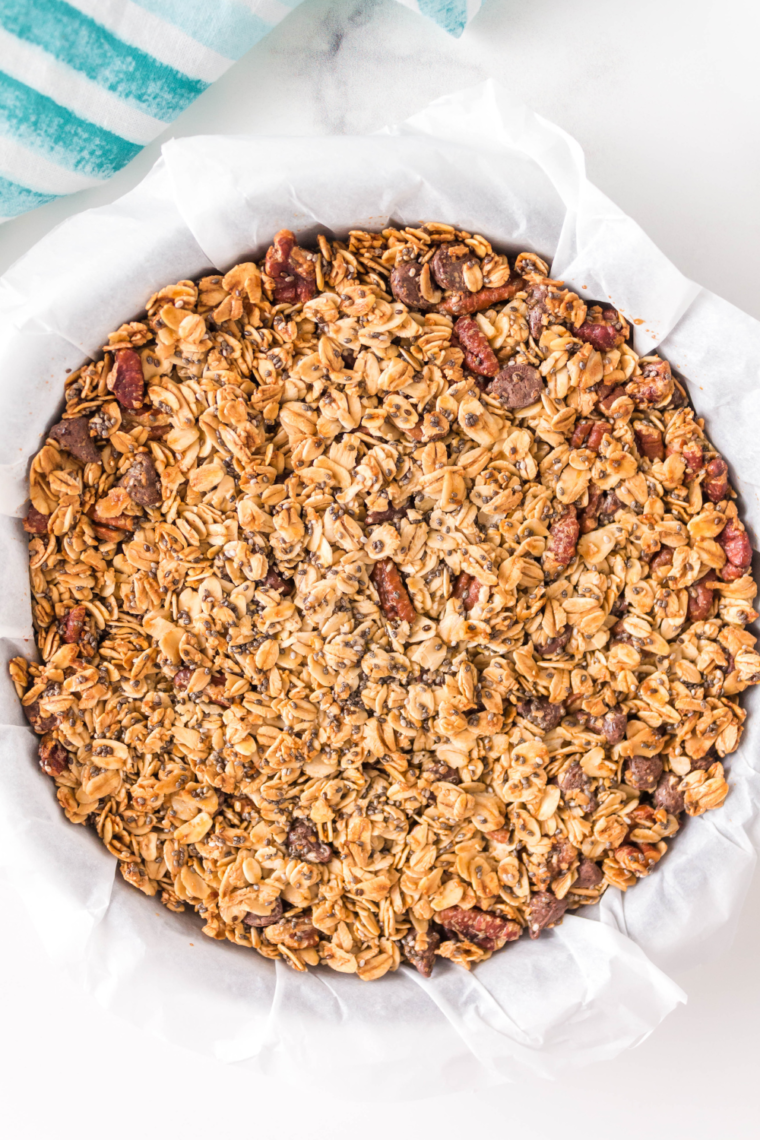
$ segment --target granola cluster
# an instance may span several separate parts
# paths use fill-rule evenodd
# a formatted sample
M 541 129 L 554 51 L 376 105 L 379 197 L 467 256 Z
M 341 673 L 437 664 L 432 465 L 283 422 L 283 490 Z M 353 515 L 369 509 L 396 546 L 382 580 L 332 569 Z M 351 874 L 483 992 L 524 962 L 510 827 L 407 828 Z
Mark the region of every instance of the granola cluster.
M 728 791 L 722 760 L 738 746 L 744 717 L 737 695 L 760 680 L 760 660 L 746 626 L 755 617 L 750 545 L 719 457 L 665 360 L 635 355 L 623 315 L 566 289 L 531 252 L 510 260 L 477 235 L 432 223 L 300 248 L 289 230 L 278 233 L 263 262 L 167 287 L 149 299 L 146 317 L 118 328 L 98 359 L 67 378 L 65 414 L 32 462 L 28 518 L 34 620 L 42 665 L 16 657 L 10 670 L 39 744 L 40 761 L 69 820 L 93 826 L 131 884 L 175 910 L 191 905 L 204 919 L 204 931 L 302 969 L 322 963 L 371 981 L 407 960 L 428 976 L 438 955 L 469 967 L 527 931 L 532 939 L 612 886 L 624 890 L 654 869 L 685 818 L 721 805 Z

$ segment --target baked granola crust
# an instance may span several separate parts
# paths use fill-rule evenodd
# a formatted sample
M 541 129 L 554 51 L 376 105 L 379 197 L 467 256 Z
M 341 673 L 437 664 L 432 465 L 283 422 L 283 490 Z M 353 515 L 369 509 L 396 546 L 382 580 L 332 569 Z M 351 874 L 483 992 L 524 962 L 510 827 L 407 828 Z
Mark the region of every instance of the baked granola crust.
M 747 624 L 755 618 L 750 546 L 726 472 L 666 360 L 635 355 L 627 321 L 612 305 L 587 302 L 548 276 L 547 264 L 530 252 L 509 260 L 482 238 L 437 222 L 300 248 L 289 230 L 277 234 L 265 258 L 210 277 L 169 285 L 149 299 L 146 316 L 113 332 L 101 355 L 65 380 L 66 412 L 32 462 L 27 520 L 34 619 L 42 664 L 15 658 L 11 673 L 67 819 L 93 826 L 131 884 L 175 910 L 194 907 L 211 937 L 230 940 L 302 970 L 320 963 L 373 981 L 407 960 L 427 977 L 441 955 L 469 968 L 526 932 L 532 939 L 611 887 L 625 890 L 657 867 L 684 818 L 721 805 L 728 791 L 722 760 L 738 747 L 744 716 L 737 695 L 760 680 L 760 659 Z

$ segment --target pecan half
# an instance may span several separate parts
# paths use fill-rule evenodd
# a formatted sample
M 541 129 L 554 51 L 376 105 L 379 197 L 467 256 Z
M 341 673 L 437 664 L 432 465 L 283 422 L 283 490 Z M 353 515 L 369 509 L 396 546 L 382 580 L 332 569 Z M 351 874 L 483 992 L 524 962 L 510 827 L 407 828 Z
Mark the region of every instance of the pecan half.
M 306 819 L 297 819 L 290 827 L 287 837 L 287 848 L 291 858 L 314 864 L 328 863 L 333 857 L 333 852 L 330 846 L 320 841 L 314 824 Z
M 58 777 L 68 765 L 68 753 L 64 746 L 51 735 L 45 735 L 40 742 L 38 748 L 39 761 L 40 767 L 45 774 L 52 777 Z
M 137 352 L 130 348 L 118 350 L 115 354 L 114 366 L 109 375 L 107 383 L 108 387 L 113 393 L 119 404 L 126 409 L 136 410 L 142 407 L 144 399 L 145 384 L 141 358 Z
M 524 282 L 518 278 L 501 286 L 482 289 L 474 293 L 468 292 L 455 292 L 438 305 L 438 311 L 453 315 L 463 315 L 486 309 L 499 302 L 511 300 L 517 292 L 524 288 Z
M 436 931 L 430 930 L 422 934 L 412 928 L 400 941 L 400 945 L 403 955 L 417 970 L 424 977 L 430 977 L 435 963 L 435 953 L 441 942 L 441 937 Z
M 528 914 L 528 931 L 531 939 L 537 938 L 544 929 L 552 927 L 560 923 L 568 905 L 568 901 L 558 899 L 552 892 L 542 891 L 531 895 Z
M 747 533 L 738 519 L 730 519 L 716 539 L 726 554 L 727 562 L 719 572 L 721 579 L 728 582 L 743 576 L 750 567 L 752 558 L 752 550 Z
M 56 441 L 63 448 L 84 464 L 101 462 L 101 455 L 89 432 L 89 421 L 86 416 L 62 420 L 50 430 L 49 437 Z
M 521 935 L 521 928 L 519 924 L 509 919 L 474 908 L 467 910 L 454 905 L 438 913 L 437 920 L 446 930 L 466 940 L 487 951 L 494 951 L 502 948 L 506 942 L 516 940 Z
M 480 586 L 480 582 L 473 576 L 463 572 L 458 575 L 454 583 L 452 594 L 453 597 L 462 600 L 464 609 L 468 612 L 472 610 L 479 600 Z
M 728 466 L 721 457 L 717 457 L 708 463 L 705 469 L 705 477 L 702 484 L 703 491 L 712 502 L 718 502 L 726 499 L 728 495 Z
M 503 406 L 513 409 L 521 409 L 529 406 L 537 401 L 544 389 L 544 383 L 538 370 L 529 364 L 512 364 L 502 369 L 489 386 L 488 394 L 498 398 Z
M 459 317 L 454 326 L 454 334 L 464 352 L 464 364 L 471 371 L 480 375 L 492 377 L 496 375 L 499 369 L 497 358 L 484 334 L 479 327 L 474 319 L 468 316 Z
M 276 303 L 287 303 L 306 302 L 315 296 L 317 287 L 316 282 L 316 256 L 295 244 L 295 237 L 291 230 L 283 229 L 274 236 L 272 245 L 267 251 L 265 262 L 265 272 L 274 281 L 274 298 Z
M 119 486 L 123 487 L 132 499 L 140 505 L 148 508 L 160 506 L 162 500 L 161 481 L 151 455 L 146 452 L 141 452 L 136 455 L 132 464 L 126 473 L 119 481 Z
M 394 622 L 400 621 L 413 622 L 417 615 L 399 571 L 392 559 L 386 558 L 377 562 L 372 570 L 371 579 L 377 589 L 381 608 L 388 619 Z

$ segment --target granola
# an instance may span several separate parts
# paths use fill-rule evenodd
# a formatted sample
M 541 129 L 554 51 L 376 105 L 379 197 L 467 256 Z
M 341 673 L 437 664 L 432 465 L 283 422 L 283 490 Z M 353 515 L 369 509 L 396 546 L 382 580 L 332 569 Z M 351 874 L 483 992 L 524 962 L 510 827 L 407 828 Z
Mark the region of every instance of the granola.
M 114 331 L 100 356 L 66 379 L 64 415 L 32 462 L 27 530 L 39 664 L 16 657 L 10 670 L 67 819 L 93 827 L 131 884 L 175 910 L 195 908 L 206 932 L 303 969 L 321 963 L 372 981 L 408 961 L 427 977 L 440 956 L 470 967 L 525 933 L 534 938 L 611 887 L 624 890 L 655 869 L 684 819 L 721 805 L 729 789 L 722 762 L 738 745 L 745 716 L 737 696 L 760 679 L 760 659 L 747 624 L 755 618 L 751 550 L 721 456 L 716 454 L 667 361 L 633 352 L 628 321 L 610 305 L 581 300 L 532 252 L 508 259 L 483 238 L 439 223 L 299 247 L 290 231 L 278 232 L 264 260 L 166 287 L 149 299 L 146 316 Z

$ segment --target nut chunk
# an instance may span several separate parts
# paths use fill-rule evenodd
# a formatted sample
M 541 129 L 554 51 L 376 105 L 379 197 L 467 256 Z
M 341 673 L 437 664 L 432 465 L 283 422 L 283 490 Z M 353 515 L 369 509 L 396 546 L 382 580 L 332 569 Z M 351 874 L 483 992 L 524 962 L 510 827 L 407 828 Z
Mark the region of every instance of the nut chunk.
M 291 857 L 313 864 L 329 862 L 333 856 L 333 852 L 330 846 L 320 841 L 314 826 L 308 819 L 298 819 L 292 824 L 287 837 L 287 848 Z
M 721 457 L 717 457 L 708 463 L 705 469 L 705 476 L 703 484 L 703 489 L 709 499 L 713 502 L 718 502 L 726 499 L 728 492 L 728 466 Z
M 552 892 L 538 892 L 531 897 L 529 908 L 528 927 L 529 934 L 531 939 L 537 938 L 543 930 L 560 923 L 568 904 L 567 900 L 559 900 Z
M 479 600 L 480 588 L 480 582 L 475 577 L 462 571 L 458 576 L 454 584 L 452 595 L 454 598 L 462 600 L 464 609 L 468 612 L 473 609 Z
M 300 950 L 317 946 L 320 940 L 319 931 L 312 925 L 310 913 L 283 919 L 277 923 L 266 927 L 265 932 L 266 939 L 275 944 L 281 944 L 292 950 Z
M 464 351 L 465 365 L 471 371 L 481 375 L 495 377 L 499 369 L 498 361 L 486 337 L 472 318 L 464 316 L 458 319 L 454 327 L 454 333 Z
M 549 534 L 543 559 L 544 571 L 551 575 L 568 565 L 575 557 L 580 531 L 580 525 L 577 518 L 576 509 L 572 506 L 567 506 L 551 527 Z
M 634 423 L 634 433 L 639 452 L 648 459 L 663 459 L 665 455 L 662 432 L 654 426 L 642 421 Z
M 413 310 L 424 312 L 430 309 L 433 303 L 428 297 L 441 296 L 434 291 L 431 283 L 429 266 L 423 266 L 419 261 L 399 261 L 392 271 L 390 277 L 391 291 L 394 298 Z
M 101 463 L 101 455 L 89 433 L 89 421 L 85 416 L 60 421 L 49 431 L 49 436 L 57 442 L 62 447 L 83 463 Z
M 386 617 L 393 622 L 402 621 L 413 622 L 417 616 L 399 571 L 392 559 L 386 558 L 377 562 L 371 574 L 371 578 L 378 592 L 381 607 Z
M 626 766 L 624 773 L 624 780 L 627 785 L 641 791 L 654 791 L 663 770 L 663 764 L 659 756 L 650 757 L 638 756 L 632 756 Z
M 589 343 L 600 352 L 608 351 L 623 344 L 629 335 L 630 330 L 628 324 L 620 315 L 616 309 L 608 305 L 593 305 L 588 309 L 585 321 L 581 325 L 575 334 L 579 339 Z
M 720 576 L 724 581 L 729 582 L 743 576 L 750 567 L 752 555 L 752 551 L 747 533 L 738 519 L 730 519 L 718 537 L 718 542 L 725 552 L 727 560 L 726 564 L 720 571 Z
M 625 390 L 637 407 L 645 409 L 662 406 L 668 402 L 673 394 L 674 384 L 670 364 L 657 358 L 643 362 L 641 376 L 633 378 Z
M 271 926 L 277 924 L 281 919 L 283 915 L 283 905 L 281 899 L 277 898 L 269 915 L 261 916 L 249 912 L 244 916 L 243 921 L 245 924 L 256 928 L 261 928 Z
M 87 611 L 84 605 L 79 605 L 73 607 L 68 611 L 62 624 L 62 635 L 64 642 L 70 644 L 79 643 L 84 630 Z
M 685 806 L 684 796 L 679 787 L 680 782 L 678 777 L 672 773 L 664 773 L 660 779 L 653 796 L 653 802 L 656 808 L 663 808 L 672 815 L 677 815 L 683 811 Z
M 38 535 L 47 533 L 50 516 L 42 513 L 30 505 L 28 512 L 22 523 L 24 530 L 29 534 Z
M 499 371 L 488 390 L 488 394 L 497 398 L 505 408 L 520 409 L 529 406 L 537 401 L 545 388 L 539 371 L 529 364 L 512 364 Z
M 40 767 L 45 774 L 52 777 L 58 777 L 68 765 L 68 754 L 65 748 L 51 735 L 45 735 L 41 740 L 38 749 Z
M 273 244 L 267 251 L 265 262 L 265 271 L 274 282 L 274 298 L 276 303 L 287 303 L 306 302 L 315 296 L 317 290 L 315 255 L 302 249 L 295 244 L 295 237 L 292 231 L 283 229 L 274 236 Z
M 582 858 L 579 864 L 577 877 L 571 888 L 573 890 L 591 890 L 596 888 L 603 880 L 603 872 L 597 863 L 592 860 L 586 858 Z
M 502 948 L 506 942 L 516 940 L 521 935 L 521 927 L 515 922 L 498 915 L 485 912 L 476 908 L 468 910 L 456 906 L 445 909 L 439 913 L 438 920 L 445 929 L 487 951 L 494 951 Z
M 702 621 L 708 617 L 712 606 L 714 594 L 714 587 L 719 584 L 715 574 L 712 570 L 688 588 L 688 616 L 691 621 Z
M 527 719 L 542 731 L 547 732 L 555 728 L 565 715 L 565 707 L 561 704 L 553 704 L 545 698 L 537 697 L 523 702 L 517 706 L 517 714 Z
M 441 941 L 440 935 L 431 930 L 425 933 L 419 933 L 412 928 L 401 940 L 401 949 L 405 957 L 417 970 L 424 977 L 430 977 L 435 963 L 435 953 Z
M 442 289 L 475 292 L 482 286 L 482 272 L 478 261 L 468 246 L 463 243 L 445 243 L 438 248 L 431 261 L 431 268 L 435 279 Z
M 155 507 L 160 505 L 162 501 L 161 482 L 152 458 L 148 453 L 142 452 L 135 456 L 134 461 L 119 483 L 134 501 L 145 507 Z
M 132 349 L 121 349 L 116 352 L 114 366 L 108 378 L 107 384 L 118 402 L 122 407 L 132 410 L 140 409 L 143 404 L 145 383 L 141 359 L 138 353 Z

